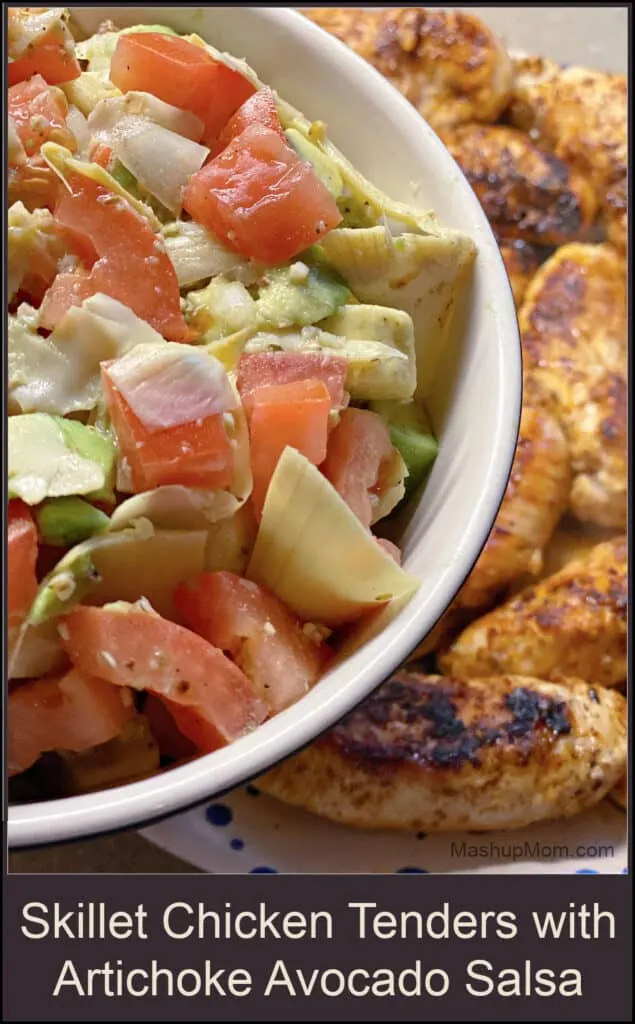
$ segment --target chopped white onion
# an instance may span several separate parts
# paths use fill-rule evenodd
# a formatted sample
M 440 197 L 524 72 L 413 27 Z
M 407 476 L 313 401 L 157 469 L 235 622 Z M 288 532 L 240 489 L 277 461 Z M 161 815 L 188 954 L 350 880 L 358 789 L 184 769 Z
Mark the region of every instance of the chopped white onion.
M 183 190 L 192 175 L 200 169 L 209 154 L 209 149 L 136 115 L 122 120 L 111 144 L 114 154 L 140 184 L 159 200 L 169 211 L 177 215 L 181 211 Z
M 90 149 L 91 137 L 88 127 L 86 118 L 75 105 L 69 104 L 66 120 L 69 127 L 75 138 L 77 146 L 76 153 L 80 157 L 88 155 Z
M 160 430 L 207 418 L 236 408 L 237 400 L 224 367 L 220 362 L 204 350 L 173 343 L 168 343 L 158 346 L 140 344 L 108 367 L 108 375 L 136 416 L 149 430 Z
M 102 99 L 95 107 L 88 120 L 88 126 L 91 134 L 110 145 L 110 138 L 117 130 L 118 126 L 123 118 L 134 116 L 142 117 L 166 129 L 193 141 L 199 141 L 204 131 L 204 122 L 192 113 L 173 106 L 148 93 L 136 91 L 130 91 L 124 95 Z
M 162 235 L 167 253 L 174 267 L 180 288 L 188 288 L 206 281 L 221 274 L 231 279 L 238 280 L 247 286 L 256 282 L 262 274 L 262 268 L 226 248 L 210 233 L 204 227 L 193 221 L 181 221 L 164 226 Z

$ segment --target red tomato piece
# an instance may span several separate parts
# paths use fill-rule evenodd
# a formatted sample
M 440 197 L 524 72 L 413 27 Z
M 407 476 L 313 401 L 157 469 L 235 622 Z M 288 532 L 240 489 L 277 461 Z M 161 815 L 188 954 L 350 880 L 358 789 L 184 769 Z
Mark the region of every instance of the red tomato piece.
M 180 761 L 192 757 L 196 752 L 196 745 L 182 733 L 177 726 L 175 715 L 175 710 L 180 707 L 173 702 L 152 694 L 147 694 L 143 708 L 143 712 L 149 722 L 152 733 L 158 745 L 161 756 Z M 180 708 L 186 714 L 191 713 L 187 708 Z
M 17 132 L 28 157 L 38 153 L 42 144 L 47 141 L 59 143 L 72 151 L 76 149 L 76 141 L 66 122 L 67 106 L 65 98 L 62 92 L 49 86 L 41 75 L 37 74 L 27 81 L 11 86 L 8 91 L 8 114 L 15 124 Z
M 91 149 L 90 154 L 90 160 L 107 170 L 111 167 L 114 159 L 114 156 L 112 148 L 106 144 L 101 142 L 96 142 Z
M 325 458 L 327 449 L 328 421 L 331 404 L 329 392 L 323 380 L 305 380 L 292 383 L 266 387 L 255 390 L 244 404 L 249 424 L 251 459 L 253 482 L 252 502 L 256 515 L 260 515 L 270 481 L 282 452 L 288 446 L 295 448 L 315 465 L 320 465 Z
M 10 634 L 19 626 L 27 613 L 37 593 L 36 563 L 38 551 L 38 538 L 36 524 L 28 506 L 20 500 L 14 499 L 9 502 L 8 511 L 7 550 L 8 575 L 7 584 L 8 608 L 8 625 Z
M 316 176 L 310 164 L 302 160 L 275 131 L 260 125 L 251 125 L 232 140 L 220 155 L 212 159 L 192 176 L 183 193 L 183 205 L 190 215 L 238 253 L 265 264 L 278 264 L 290 259 L 323 237 L 341 221 L 341 215 L 332 196 Z
M 44 753 L 54 750 L 80 752 L 107 742 L 118 736 L 129 719 L 136 714 L 130 691 L 72 669 L 63 677 L 50 677 L 20 684 L 10 691 L 8 702 L 8 770 L 10 776 L 25 771 Z
M 255 87 L 239 72 L 214 59 L 205 49 L 179 37 L 149 32 L 120 36 L 110 66 L 110 80 L 124 92 L 133 90 L 149 92 L 171 105 L 190 111 L 200 117 L 206 123 L 202 144 L 213 142 L 229 119 L 245 100 L 255 92 Z
M 348 365 L 347 360 L 343 357 L 321 352 L 264 352 L 242 355 L 239 361 L 237 379 L 237 386 L 243 400 L 259 388 L 266 386 L 293 383 L 309 379 L 318 379 L 324 382 L 331 397 L 331 404 L 334 409 L 342 408 L 346 403 L 344 388 Z
M 71 191 L 64 189 L 55 211 L 56 222 L 85 256 L 93 250 L 98 258 L 84 279 L 77 283 L 76 296 L 66 274 L 60 285 L 53 284 L 50 297 L 45 298 L 41 314 L 41 324 L 48 329 L 54 329 L 61 313 L 70 306 L 80 303 L 89 295 L 102 292 L 125 304 L 166 338 L 173 341 L 187 341 L 192 337 L 181 312 L 179 287 L 175 271 L 162 243 L 143 216 L 136 212 L 126 201 L 90 179 L 74 174 L 68 178 Z
M 81 305 L 84 300 L 95 294 L 90 275 L 83 271 L 59 273 L 55 278 L 44 295 L 40 309 L 40 315 L 41 325 L 48 330 L 53 330 L 71 306 Z
M 255 124 L 261 125 L 274 131 L 286 142 L 285 136 L 279 118 L 277 105 L 274 92 L 268 87 L 262 87 L 245 101 L 227 123 L 221 132 L 212 153 L 213 157 L 222 152 L 233 138 L 237 136 L 249 126 Z
M 46 33 L 29 45 L 25 53 L 8 64 L 8 85 L 12 86 L 39 74 L 52 86 L 78 78 L 81 72 L 80 66 L 72 51 L 67 48 L 66 41 L 61 25 L 53 25 Z
M 349 408 L 342 413 L 340 421 L 329 436 L 327 455 L 321 469 L 366 528 L 370 526 L 372 517 L 371 493 L 376 492 L 383 463 L 392 458 L 393 449 L 387 425 L 379 415 L 367 410 Z
M 176 484 L 193 487 L 224 488 L 231 484 L 233 469 L 233 453 L 222 414 L 211 415 L 203 420 L 157 430 L 150 430 L 139 420 L 108 376 L 108 364 L 102 364 L 102 378 L 105 396 L 121 454 L 128 461 L 135 491 L 140 492 L 163 485 Z
M 74 666 L 117 685 L 153 692 L 195 712 L 204 719 L 218 747 L 231 742 L 252 729 L 266 718 L 267 710 L 250 680 L 219 650 L 194 633 L 151 612 L 130 604 L 127 608 L 78 606 L 63 619 L 62 642 Z
M 253 582 L 228 572 L 202 573 L 195 579 L 179 585 L 175 594 L 175 603 L 185 622 L 204 638 L 229 654 L 256 686 L 271 712 L 275 713 L 289 706 L 302 697 L 321 675 L 325 666 L 325 652 L 303 631 L 302 624 L 275 595 Z

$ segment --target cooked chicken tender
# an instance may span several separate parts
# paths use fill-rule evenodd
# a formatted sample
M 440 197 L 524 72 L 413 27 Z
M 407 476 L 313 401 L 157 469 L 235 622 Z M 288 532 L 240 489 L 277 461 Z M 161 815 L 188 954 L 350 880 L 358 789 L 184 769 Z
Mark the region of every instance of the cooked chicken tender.
M 418 7 L 367 10 L 356 8 L 314 8 L 302 13 L 344 42 L 374 66 L 396 86 L 436 130 L 470 121 L 492 122 L 498 118 L 506 107 L 511 95 L 512 63 L 505 48 L 486 25 L 474 16 L 462 10 L 441 11 Z
M 523 300 L 529 285 L 539 267 L 546 259 L 550 253 L 549 249 L 518 239 L 502 239 L 498 237 L 499 246 L 506 270 L 509 277 L 516 306 L 519 308 Z
M 625 774 L 618 784 L 612 789 L 609 795 L 612 802 L 622 810 L 627 811 L 628 805 L 627 785 L 628 781 L 627 775 Z
M 559 571 L 572 561 L 586 556 L 599 544 L 614 538 L 615 534 L 611 531 L 582 525 L 575 520 L 566 517 L 558 526 L 544 552 L 543 567 L 540 575 L 543 578 Z
M 258 781 L 259 788 L 283 801 L 355 827 L 434 831 L 514 829 L 542 820 L 571 816 L 603 799 L 624 773 L 627 757 L 625 700 L 618 692 L 591 688 L 577 679 L 559 685 L 517 675 L 465 681 L 439 676 L 428 676 L 400 670 L 339 724 L 305 750 L 274 768 Z
M 456 605 L 466 608 L 483 608 L 517 578 L 527 573 L 539 574 L 542 564 L 542 553 L 568 504 L 571 482 L 568 446 L 558 421 L 547 411 L 525 405 L 522 412 L 518 443 L 507 488 L 495 524 L 482 553 L 457 598 Z
M 625 249 L 627 240 L 627 82 L 625 76 L 606 73 L 573 66 L 564 68 L 549 60 L 537 57 L 521 57 L 514 60 L 514 91 L 510 111 L 511 122 L 525 131 L 531 131 L 538 144 L 548 149 L 591 183 L 595 190 L 609 239 L 620 248 Z
M 519 315 L 523 347 L 526 401 L 543 401 L 559 418 L 569 445 L 573 475 L 570 509 L 579 520 L 618 530 L 626 527 L 627 333 L 626 306 L 626 271 L 624 261 L 612 246 L 573 243 L 559 248 L 537 273 L 527 291 Z
M 567 564 L 559 572 L 524 590 L 486 615 L 471 623 L 438 659 L 442 671 L 465 678 L 482 677 L 503 673 L 525 674 L 545 679 L 572 676 L 586 679 L 594 685 L 615 686 L 627 679 L 627 546 L 625 536 L 598 545 L 588 554 Z
M 475 192 L 497 236 L 545 245 L 558 245 L 568 241 L 587 238 L 595 217 L 597 206 L 594 190 L 587 180 L 551 153 L 542 149 L 525 133 L 513 127 L 469 123 L 441 132 L 441 138 L 461 168 Z

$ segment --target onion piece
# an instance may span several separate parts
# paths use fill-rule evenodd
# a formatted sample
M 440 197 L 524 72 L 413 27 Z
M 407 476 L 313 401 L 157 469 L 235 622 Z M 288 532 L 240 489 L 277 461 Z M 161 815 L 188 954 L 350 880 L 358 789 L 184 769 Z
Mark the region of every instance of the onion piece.
M 168 343 L 161 345 L 138 345 L 127 354 L 107 366 L 108 376 L 139 420 L 150 430 L 161 430 L 204 419 L 212 415 L 232 411 L 237 405 L 237 399 L 223 365 L 205 350 L 174 343 Z
M 66 118 L 68 126 L 75 137 L 76 143 L 76 155 L 82 157 L 88 155 L 90 148 L 91 138 L 87 123 L 87 119 L 75 105 L 69 104 Z
M 109 97 L 99 101 L 90 115 L 88 125 L 91 134 L 106 143 L 110 144 L 110 137 L 115 134 L 122 119 L 131 116 L 139 116 L 175 133 L 196 142 L 200 140 L 204 131 L 204 121 L 192 113 L 173 106 L 148 93 L 137 91 L 130 91 L 124 95 Z
M 123 120 L 112 142 L 112 148 L 116 157 L 147 191 L 157 198 L 171 213 L 178 215 L 181 210 L 183 190 L 192 175 L 200 169 L 209 154 L 209 149 L 149 121 L 141 118 L 131 117 Z
M 232 280 L 237 280 L 247 286 L 254 284 L 262 275 L 264 268 L 224 247 L 220 241 L 202 226 L 193 221 L 178 221 L 164 226 L 161 232 L 167 253 L 174 267 L 180 288 L 189 288 L 197 284 L 201 284 L 218 275 L 222 275 Z

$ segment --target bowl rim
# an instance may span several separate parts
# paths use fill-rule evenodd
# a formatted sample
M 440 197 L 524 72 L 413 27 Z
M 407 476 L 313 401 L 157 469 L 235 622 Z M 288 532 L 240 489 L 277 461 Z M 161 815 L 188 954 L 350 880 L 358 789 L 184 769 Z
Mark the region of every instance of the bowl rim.
M 480 556 L 503 499 L 511 470 L 519 430 L 522 400 L 522 360 L 518 322 L 510 282 L 497 246 L 491 253 L 492 272 L 498 279 L 496 297 L 500 335 L 509 338 L 499 359 L 505 366 L 505 387 L 499 391 L 495 441 L 481 492 L 480 508 L 473 510 L 472 544 L 462 562 L 464 568 L 449 567 L 441 585 L 427 599 L 426 628 L 416 626 L 421 612 L 416 593 L 394 621 L 383 630 L 381 651 L 317 709 L 306 706 L 311 694 L 258 728 L 255 732 L 220 750 L 133 783 L 82 795 L 8 806 L 7 835 L 9 848 L 16 850 L 89 838 L 153 824 L 233 790 L 304 747 L 358 704 L 402 663 L 445 612 Z M 393 107 L 398 105 L 400 120 L 409 120 L 415 133 L 423 125 L 419 113 L 379 72 L 341 42 L 291 8 L 247 7 L 271 27 L 301 33 L 324 49 L 333 48 L 341 61 L 348 62 L 365 91 L 384 92 Z M 475 196 L 471 196 L 475 217 L 491 240 L 494 236 Z M 437 143 L 457 171 L 458 166 L 434 134 L 428 144 Z M 223 759 L 212 774 L 209 758 Z M 470 186 L 460 173 L 461 187 L 471 192 Z

